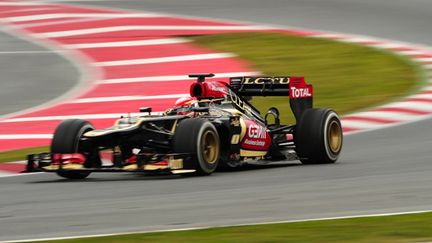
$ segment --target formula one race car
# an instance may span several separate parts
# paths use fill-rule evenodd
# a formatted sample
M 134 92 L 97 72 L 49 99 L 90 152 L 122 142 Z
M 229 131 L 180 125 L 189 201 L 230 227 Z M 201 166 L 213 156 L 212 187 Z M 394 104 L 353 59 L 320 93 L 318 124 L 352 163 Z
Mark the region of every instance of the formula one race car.
M 77 119 L 64 120 L 56 129 L 51 145 L 51 153 L 46 153 L 29 155 L 27 168 L 28 172 L 37 169 L 48 172 L 56 172 L 59 176 L 71 179 L 83 179 L 93 172 L 134 172 L 209 175 L 219 167 L 237 167 L 249 161 L 264 161 L 299 160 L 304 164 L 315 164 L 334 163 L 338 158 L 342 148 L 343 138 L 341 124 L 336 112 L 330 109 L 312 109 L 313 86 L 305 84 L 303 77 L 232 77 L 229 84 L 217 81 L 205 81 L 205 77 L 213 77 L 213 74 L 196 74 L 189 77 L 198 79 L 190 86 L 190 97 L 179 100 L 175 106 L 161 114 L 152 114 L 150 107 L 140 108 L 140 115 L 133 117 L 129 116 L 118 119 L 113 126 L 105 129 L 95 130 L 88 121 Z M 254 96 L 287 96 L 297 124 L 291 125 L 280 124 L 279 111 L 272 106 L 264 116 L 247 101 Z

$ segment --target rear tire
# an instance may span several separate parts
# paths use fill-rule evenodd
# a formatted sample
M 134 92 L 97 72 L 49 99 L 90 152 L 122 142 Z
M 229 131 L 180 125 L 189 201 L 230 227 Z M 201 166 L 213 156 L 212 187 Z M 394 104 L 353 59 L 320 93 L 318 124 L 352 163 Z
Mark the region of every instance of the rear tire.
M 69 119 L 62 122 L 55 130 L 53 139 L 51 145 L 51 153 L 61 153 L 65 154 L 76 153 L 82 152 L 80 150 L 79 141 L 83 134 L 88 131 L 95 129 L 88 121 L 77 119 Z M 59 171 L 56 175 L 69 179 L 83 179 L 90 175 L 90 172 L 72 171 Z
M 304 112 L 296 126 L 294 137 L 297 155 L 300 157 L 300 161 L 304 164 L 324 164 L 336 162 L 339 157 L 342 148 L 343 140 L 343 135 L 341 123 L 336 112 L 330 109 L 309 109 Z
M 189 159 L 184 160 L 184 167 L 194 169 L 197 171 L 193 174 L 200 175 L 209 175 L 215 171 L 218 166 L 220 158 L 220 141 L 218 133 L 213 124 L 203 119 L 190 118 L 180 122 L 176 129 L 173 141 L 173 149 L 175 153 L 190 153 L 194 155 Z

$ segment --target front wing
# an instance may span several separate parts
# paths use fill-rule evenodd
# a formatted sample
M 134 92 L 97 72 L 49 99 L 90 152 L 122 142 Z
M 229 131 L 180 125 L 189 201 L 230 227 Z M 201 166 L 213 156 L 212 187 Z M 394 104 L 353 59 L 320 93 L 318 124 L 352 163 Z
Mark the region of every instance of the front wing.
M 26 168 L 25 172 L 34 172 L 38 171 L 49 172 L 74 171 L 80 172 L 128 172 L 151 173 L 162 173 L 173 174 L 192 173 L 197 171 L 183 162 L 191 157 L 191 154 L 182 153 L 184 154 L 140 154 L 136 155 L 137 158 L 135 162 L 125 164 L 120 162 L 113 155 L 113 161 L 102 163 L 102 165 L 98 167 L 90 167 L 92 168 L 85 167 L 85 163 L 72 163 L 69 161 L 70 154 L 62 154 L 43 153 L 39 154 L 34 154 L 28 155 Z

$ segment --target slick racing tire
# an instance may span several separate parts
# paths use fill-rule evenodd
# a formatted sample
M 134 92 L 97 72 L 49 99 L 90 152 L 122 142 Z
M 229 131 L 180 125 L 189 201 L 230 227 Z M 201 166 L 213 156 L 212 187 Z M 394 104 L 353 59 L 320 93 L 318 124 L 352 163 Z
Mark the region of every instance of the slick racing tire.
M 184 160 L 184 165 L 185 169 L 194 169 L 197 171 L 193 174 L 200 175 L 209 175 L 215 171 L 218 166 L 220 158 L 220 141 L 218 133 L 214 125 L 208 121 L 202 119 L 190 118 L 180 122 L 175 131 L 175 134 L 173 140 L 173 149 L 175 153 L 190 153 L 192 156 L 188 159 Z
M 330 109 L 307 109 L 302 115 L 296 126 L 294 135 L 295 151 L 303 164 L 324 164 L 336 162 L 341 152 L 343 141 L 343 136 L 341 123 L 336 112 Z
M 77 119 L 70 119 L 62 122 L 55 130 L 53 139 L 51 145 L 51 153 L 60 153 L 67 154 L 80 152 L 79 140 L 85 132 L 95 129 L 88 121 Z M 83 179 L 89 176 L 90 172 L 74 171 L 60 171 L 56 173 L 62 177 L 69 179 Z

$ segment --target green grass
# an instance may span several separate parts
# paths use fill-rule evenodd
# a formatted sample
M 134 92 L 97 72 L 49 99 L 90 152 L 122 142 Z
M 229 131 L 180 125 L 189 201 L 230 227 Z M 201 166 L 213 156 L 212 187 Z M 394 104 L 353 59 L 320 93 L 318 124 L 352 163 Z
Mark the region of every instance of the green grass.
M 337 42 L 323 39 L 299 37 L 282 34 L 264 33 L 237 33 L 194 37 L 193 40 L 198 44 L 216 51 L 234 53 L 251 65 L 253 69 L 258 70 L 267 75 L 284 76 L 305 76 L 306 82 L 314 85 L 314 107 L 330 107 L 335 109 L 338 113 L 343 114 L 388 102 L 411 92 L 421 83 L 422 77 L 418 67 L 407 59 L 385 51 L 358 45 Z M 282 120 L 286 122 L 293 121 L 291 114 L 287 97 L 255 97 L 252 102 L 262 113 L 272 106 L 278 107 L 282 114 Z
M 156 233 L 136 234 L 106 237 L 88 238 L 54 241 L 61 243 L 76 243 L 105 242 L 118 243 L 153 242 L 213 242 L 217 243 L 222 242 L 284 242 L 309 243 L 342 242 L 359 243 L 382 242 L 426 242 L 432 240 L 432 213 L 406 215 L 344 219 L 316 221 L 262 225 L 231 227 L 205 229 L 201 230 Z
M 9 151 L 5 152 L 0 152 L 0 163 L 5 162 L 9 162 L 25 160 L 27 154 L 39 153 L 44 152 L 48 152 L 49 150 L 50 149 L 46 146 L 42 147 L 35 147 L 18 150 Z

